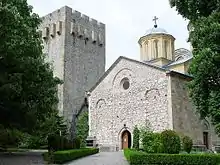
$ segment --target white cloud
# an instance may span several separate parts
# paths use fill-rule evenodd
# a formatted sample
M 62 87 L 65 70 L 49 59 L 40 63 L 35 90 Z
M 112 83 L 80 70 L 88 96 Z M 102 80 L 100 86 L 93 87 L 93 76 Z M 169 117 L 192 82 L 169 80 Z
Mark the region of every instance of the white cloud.
M 175 10 L 170 8 L 169 4 L 169 0 L 91 0 L 34 0 L 28 0 L 28 3 L 34 7 L 34 12 L 38 13 L 41 16 L 45 15 L 61 7 L 66 5 L 87 15 L 97 20 L 106 24 L 106 54 L 107 68 L 120 56 L 125 56 L 139 60 L 139 47 L 137 43 L 138 39 L 145 33 L 147 29 L 148 29 L 154 26 L 152 20 L 155 15 L 159 17 L 158 26 L 164 28 L 176 38 L 176 48 L 183 47 L 189 49 L 189 45 L 186 41 L 188 34 L 186 27 L 187 23 L 179 14 L 178 16 Z

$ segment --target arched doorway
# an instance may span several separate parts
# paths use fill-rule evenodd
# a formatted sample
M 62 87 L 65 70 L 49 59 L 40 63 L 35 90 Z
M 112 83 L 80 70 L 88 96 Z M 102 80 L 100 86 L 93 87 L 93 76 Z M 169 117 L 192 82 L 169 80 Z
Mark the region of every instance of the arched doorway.
M 209 122 L 206 120 L 204 120 L 203 125 L 203 144 L 207 147 L 205 148 L 209 149 L 209 143 L 210 137 L 209 130 L 210 130 L 209 126 Z
M 127 130 L 125 130 L 122 134 L 121 139 L 122 149 L 130 148 L 131 146 L 131 133 Z

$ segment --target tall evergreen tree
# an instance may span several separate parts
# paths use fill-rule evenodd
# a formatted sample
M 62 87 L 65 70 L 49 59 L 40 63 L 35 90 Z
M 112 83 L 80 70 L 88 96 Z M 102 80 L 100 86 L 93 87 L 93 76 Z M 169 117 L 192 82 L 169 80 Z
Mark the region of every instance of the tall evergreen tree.
M 76 127 L 76 133 L 77 137 L 81 139 L 81 146 L 84 147 L 86 146 L 86 139 L 88 136 L 89 129 L 88 120 L 88 112 L 82 112 L 79 116 L 77 120 Z

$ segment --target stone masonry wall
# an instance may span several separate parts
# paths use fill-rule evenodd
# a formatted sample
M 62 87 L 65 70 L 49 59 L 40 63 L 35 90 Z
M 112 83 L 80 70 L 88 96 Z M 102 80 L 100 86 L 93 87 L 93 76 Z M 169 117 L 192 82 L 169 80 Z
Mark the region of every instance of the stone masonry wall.
M 40 27 L 42 31 L 42 37 L 47 36 L 47 39 L 44 39 L 44 51 L 48 56 L 54 67 L 54 75 L 64 80 L 64 84 L 59 87 L 59 109 L 61 113 L 70 123 L 75 120 L 72 118 L 77 114 L 80 108 L 83 103 L 85 96 L 85 92 L 89 90 L 98 80 L 104 73 L 105 69 L 105 25 L 94 20 L 85 15 L 84 15 L 77 11 L 75 11 L 70 8 L 66 6 L 44 17 L 43 18 L 43 22 Z
M 140 127 L 145 126 L 149 126 L 154 131 L 160 131 L 170 128 L 168 120 L 172 120 L 169 117 L 167 108 L 168 104 L 167 97 L 167 90 L 168 78 L 163 70 L 158 69 L 124 59 L 121 59 L 117 65 L 113 69 L 95 89 L 91 92 L 91 96 L 89 98 L 89 124 L 90 128 L 89 133 L 90 137 L 96 136 L 99 146 L 108 146 L 113 148 L 113 150 L 117 147 L 121 148 L 121 134 L 126 128 L 132 134 L 134 126 L 137 125 Z M 130 83 L 130 86 L 126 91 L 123 87 L 123 80 L 127 79 Z
M 65 39 L 65 34 L 64 36 L 65 30 L 65 21 L 66 17 L 65 12 L 65 8 L 61 8 L 59 11 L 55 11 L 43 17 L 42 18 L 42 22 L 40 26 L 39 25 L 39 29 L 42 33 L 43 47 L 43 52 L 46 56 L 46 60 L 51 63 L 53 67 L 54 75 L 62 80 L 64 80 L 64 55 L 65 49 L 64 51 Z M 63 115 L 63 85 L 59 85 L 58 88 L 58 94 L 59 102 L 58 107 L 60 115 Z M 60 28 L 55 29 L 55 33 L 53 29 L 52 31 L 54 24 L 58 25 L 59 22 L 63 22 L 61 24 L 61 28 L 59 29 Z
M 204 144 L 203 137 L 203 132 L 208 132 L 208 142 L 210 150 L 213 146 L 217 146 L 220 145 L 220 140 L 215 132 L 214 128 L 209 119 L 204 120 L 200 120 L 199 118 L 199 114 L 197 112 L 190 99 L 187 88 L 187 81 L 183 79 L 173 76 L 171 78 L 171 84 L 172 102 L 173 122 L 174 129 L 175 131 L 184 133 L 184 134 L 189 136 L 194 139 L 194 144 L 198 145 L 202 145 Z
M 199 118 L 199 114 L 196 113 L 189 96 L 187 88 L 187 81 L 178 77 L 172 76 L 171 79 L 171 85 L 172 101 L 173 121 L 173 126 L 175 131 L 183 133 L 185 135 L 189 136 L 193 139 L 195 144 L 203 144 L 203 127 L 202 122 Z

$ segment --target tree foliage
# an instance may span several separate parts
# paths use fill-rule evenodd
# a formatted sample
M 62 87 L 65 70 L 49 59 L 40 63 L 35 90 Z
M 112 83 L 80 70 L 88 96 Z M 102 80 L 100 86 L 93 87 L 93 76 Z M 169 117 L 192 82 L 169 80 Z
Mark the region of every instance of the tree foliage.
M 190 68 L 190 73 L 194 75 L 194 78 L 190 85 L 191 93 L 192 98 L 200 113 L 202 118 L 206 117 L 210 117 L 215 125 L 220 123 L 220 116 L 219 112 L 220 108 L 220 47 L 219 49 L 220 41 L 220 13 L 214 13 L 208 17 L 204 17 L 194 23 L 196 27 L 193 32 L 191 32 L 190 36 L 192 45 L 196 48 L 193 50 L 194 58 Z
M 163 153 L 163 145 L 161 139 L 161 134 L 159 133 L 155 133 L 148 128 L 142 128 L 140 132 L 140 136 L 143 150 L 148 153 Z
M 193 140 L 188 136 L 184 136 L 182 140 L 184 152 L 185 151 L 188 153 L 190 153 L 192 149 L 193 144 Z
M 88 122 L 88 112 L 82 112 L 79 116 L 77 120 L 76 127 L 76 136 L 81 139 L 81 146 L 84 147 L 86 146 L 86 140 L 88 136 L 89 127 Z
M 161 133 L 161 140 L 163 145 L 163 149 L 164 153 L 171 154 L 178 154 L 180 152 L 181 148 L 181 142 L 180 138 L 176 132 L 172 130 L 166 130 Z
M 21 131 L 26 132 L 32 135 L 38 135 L 39 131 L 44 127 L 45 133 L 54 130 L 54 126 L 47 123 L 61 121 L 57 116 L 57 110 L 56 106 L 58 102 L 57 93 L 57 86 L 62 83 L 59 79 L 53 77 L 53 71 L 50 64 L 45 61 L 45 57 L 42 52 L 42 42 L 37 29 L 41 21 L 37 14 L 32 13 L 32 7 L 28 5 L 26 0 L 2 0 L 0 3 L 0 13 L 1 17 L 0 22 L 0 94 L 0 122 L 4 127 L 4 129 L 18 129 Z M 58 127 L 58 123 L 54 124 Z
M 220 106 L 220 46 L 220 11 L 219 13 L 220 1 L 218 0 L 170 0 L 171 6 L 173 7 L 175 6 L 178 12 L 185 18 L 189 19 L 192 28 L 190 32 L 189 39 L 193 47 L 193 59 L 189 71 L 189 73 L 193 75 L 194 78 L 189 85 L 191 97 L 197 109 L 200 113 L 202 118 L 208 117 L 211 118 L 213 123 L 216 127 L 218 133 L 220 133 L 220 112 L 219 114 Z
M 133 148 L 137 150 L 139 150 L 139 144 L 140 136 L 140 132 L 137 126 L 135 126 L 133 133 Z
M 185 18 L 189 19 L 190 21 L 194 21 L 201 17 L 206 17 L 210 15 L 213 11 L 219 11 L 220 7 L 220 1 L 218 0 L 169 0 L 171 7 L 176 7 L 176 9 L 178 12 L 180 14 Z

